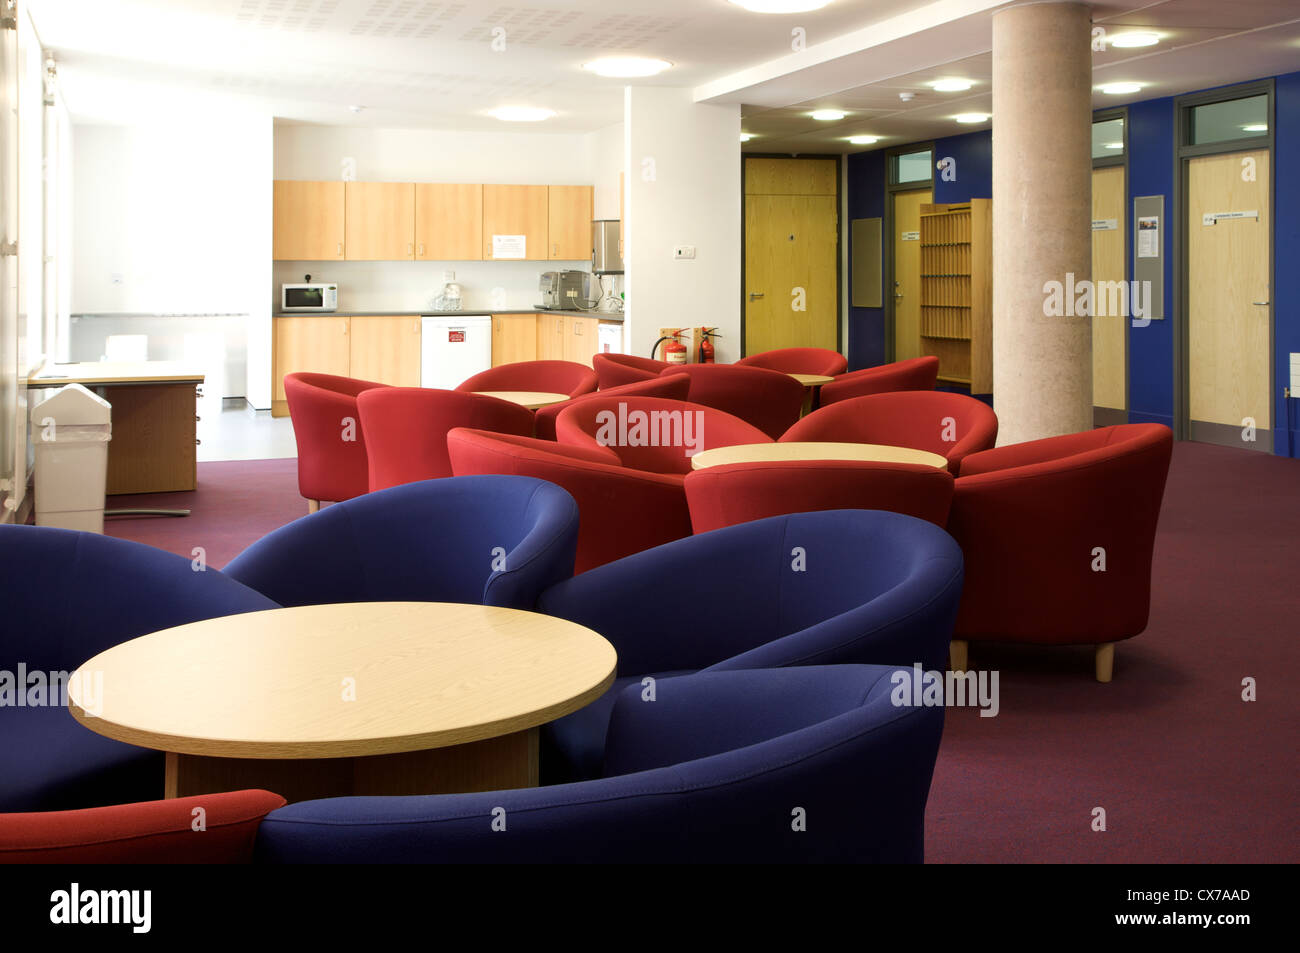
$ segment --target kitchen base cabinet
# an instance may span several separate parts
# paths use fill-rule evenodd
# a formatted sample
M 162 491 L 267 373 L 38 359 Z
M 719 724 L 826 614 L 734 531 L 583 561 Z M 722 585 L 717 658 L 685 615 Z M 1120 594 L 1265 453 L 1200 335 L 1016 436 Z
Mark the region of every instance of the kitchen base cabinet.
M 351 318 L 350 339 L 350 369 L 347 375 L 352 378 L 397 386 L 418 387 L 421 381 L 421 321 L 419 317 L 403 316 L 357 316 Z
M 532 314 L 516 314 L 514 315 L 494 315 L 492 319 L 492 366 L 518 362 L 536 360 L 538 356 L 537 346 L 538 342 L 537 317 Z
M 592 366 L 594 354 L 598 352 L 598 319 L 593 317 L 572 316 L 567 318 L 567 327 L 564 334 L 564 353 L 562 359 L 590 366 Z
M 564 314 L 544 313 L 536 316 L 536 360 L 566 360 L 565 335 L 568 319 Z
M 283 317 L 274 319 L 273 354 L 273 393 L 272 416 L 285 416 L 289 413 L 283 383 L 284 375 L 294 372 L 311 372 L 350 377 L 351 358 L 350 351 L 350 319 L 346 317 Z

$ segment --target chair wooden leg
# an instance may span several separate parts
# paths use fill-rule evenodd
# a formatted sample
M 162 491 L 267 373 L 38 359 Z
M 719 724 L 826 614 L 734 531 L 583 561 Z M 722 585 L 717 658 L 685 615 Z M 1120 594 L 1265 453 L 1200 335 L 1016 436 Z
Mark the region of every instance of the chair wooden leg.
M 320 507 L 320 500 L 309 499 L 307 502 L 308 504 L 308 513 L 313 514 L 319 511 Z
M 1095 657 L 1095 670 L 1096 680 L 1101 683 L 1108 683 L 1112 680 L 1115 643 L 1103 643 L 1096 646 Z
M 957 640 L 953 639 L 950 644 L 950 669 L 955 672 L 963 672 L 967 670 L 968 652 L 968 642 L 964 640 Z

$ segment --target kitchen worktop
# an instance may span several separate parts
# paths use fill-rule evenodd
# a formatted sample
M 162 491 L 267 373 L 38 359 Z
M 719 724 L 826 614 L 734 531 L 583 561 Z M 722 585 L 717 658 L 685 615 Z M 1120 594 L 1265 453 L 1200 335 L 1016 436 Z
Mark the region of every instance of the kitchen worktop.
M 532 309 L 487 309 L 483 310 L 465 309 L 458 311 L 440 311 L 432 310 L 410 311 L 395 310 L 371 311 L 298 312 L 276 313 L 273 317 L 353 317 L 382 316 L 401 317 L 405 316 L 434 317 L 445 317 L 485 315 L 534 314 L 555 314 L 572 316 L 595 317 L 602 321 L 623 323 L 625 313 L 619 312 L 585 311 L 546 309 Z

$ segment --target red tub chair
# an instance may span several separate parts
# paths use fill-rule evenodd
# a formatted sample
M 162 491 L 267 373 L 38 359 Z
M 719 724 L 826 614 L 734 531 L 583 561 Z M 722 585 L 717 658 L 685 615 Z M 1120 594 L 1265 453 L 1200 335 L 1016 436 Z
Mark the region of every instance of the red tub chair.
M 523 391 L 565 394 L 573 397 L 596 391 L 598 378 L 592 368 L 580 363 L 560 360 L 536 360 L 503 364 L 473 375 L 454 389 L 460 392 Z
M 851 398 L 899 391 L 934 390 L 940 363 L 938 357 L 925 356 L 846 373 L 839 376 L 837 380 L 822 387 L 820 393 L 820 407 Z
M 0 814 L 0 864 L 223 864 L 251 862 L 258 829 L 264 815 L 287 804 L 283 797 L 263 790 L 244 790 L 206 795 L 67 811 Z M 203 829 L 194 829 L 201 818 Z
M 847 360 L 844 355 L 830 349 L 811 347 L 793 347 L 771 350 L 748 356 L 737 361 L 738 365 L 766 368 L 788 374 L 801 374 L 831 376 L 842 375 L 847 369 Z
M 578 503 L 580 515 L 575 572 L 580 572 L 692 534 L 682 475 L 647 472 L 624 467 L 612 449 L 559 444 L 551 441 L 458 428 L 447 434 L 448 450 L 455 475 L 499 474 L 532 476 L 555 483 L 570 493 Z
M 388 386 L 379 383 L 317 373 L 291 373 L 285 376 L 284 385 L 297 447 L 298 482 L 301 495 L 307 499 L 309 512 L 317 512 L 321 501 L 337 502 L 353 498 L 368 491 L 368 466 L 366 444 L 357 406 L 357 395 L 369 390 Z
M 916 517 L 943 527 L 947 521 L 953 494 L 954 479 L 947 471 L 924 465 L 849 461 L 787 461 L 764 463 L 742 463 L 709 467 L 687 474 L 684 482 L 694 533 L 702 533 L 740 523 L 791 513 L 846 509 L 886 510 Z
M 1115 642 L 1140 634 L 1147 627 L 1154 537 L 1172 450 L 1171 429 L 1158 424 L 1128 424 L 1016 444 L 967 456 L 956 484 L 948 531 L 961 545 L 965 558 L 965 583 L 952 646 L 952 668 L 965 670 L 969 640 L 1095 645 L 1095 675 L 1099 682 L 1111 681 Z
M 580 400 L 599 399 L 609 396 L 638 396 L 659 397 L 676 400 L 685 400 L 689 389 L 689 379 L 682 375 L 658 377 L 613 387 L 538 409 L 535 418 L 535 434 L 539 439 L 556 440 L 555 422 L 561 412 Z
M 982 401 L 957 393 L 916 391 L 872 395 L 838 402 L 815 411 L 790 428 L 781 438 L 781 442 L 842 442 L 890 445 L 932 452 L 948 458 L 950 471 L 957 477 L 963 459 L 969 454 L 993 448 L 999 424 L 993 410 Z
M 650 379 L 657 376 L 664 370 L 673 366 L 668 362 L 626 354 L 601 352 L 593 356 L 593 367 L 597 375 L 600 389 L 605 389 L 626 384 Z
M 624 466 L 648 472 L 686 474 L 692 470 L 691 458 L 694 452 L 724 446 L 773 442 L 765 433 L 742 420 L 724 412 L 697 404 L 660 398 L 615 396 L 605 399 L 593 399 L 577 402 L 561 413 L 556 422 L 557 441 L 562 444 L 612 450 Z M 652 436 L 649 426 L 644 438 L 655 445 L 633 445 L 622 441 L 616 422 L 624 419 L 629 423 L 628 438 L 639 436 L 629 427 L 639 419 L 654 424 Z M 612 434 L 602 433 L 606 419 L 600 415 L 608 410 L 615 424 Z M 606 445 L 601 441 L 611 436 L 614 441 Z M 688 413 L 690 432 L 686 432 Z
M 392 387 L 366 392 L 358 398 L 360 414 L 368 436 L 369 489 L 373 491 L 415 481 L 452 476 L 452 471 L 447 452 L 446 435 L 452 429 L 460 426 L 531 437 L 534 425 L 534 412 L 517 404 L 484 395 L 426 388 L 404 388 Z
M 718 409 L 741 419 L 760 429 L 775 441 L 800 417 L 806 396 L 806 388 L 788 374 L 764 368 L 722 364 L 688 364 L 671 367 L 662 372 L 663 376 L 678 374 L 690 375 L 691 383 L 688 398 L 690 402 Z

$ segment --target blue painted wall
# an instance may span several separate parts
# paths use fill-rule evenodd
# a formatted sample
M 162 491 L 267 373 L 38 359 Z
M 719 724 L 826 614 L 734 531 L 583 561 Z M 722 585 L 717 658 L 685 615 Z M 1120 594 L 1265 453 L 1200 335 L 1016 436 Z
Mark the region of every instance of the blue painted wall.
M 1134 196 L 1163 195 L 1165 200 L 1164 249 L 1165 319 L 1129 329 L 1129 420 L 1173 424 L 1174 386 L 1173 317 L 1177 304 L 1173 256 L 1174 99 L 1164 98 L 1129 105 L 1129 159 L 1128 192 L 1130 215 Z M 1290 435 L 1300 457 L 1300 399 L 1281 396 L 1288 381 L 1290 352 L 1300 352 L 1300 179 L 1288 171 L 1300 167 L 1300 72 L 1276 77 L 1274 250 L 1276 287 L 1273 292 L 1275 353 L 1274 452 L 1288 454 L 1288 402 L 1297 425 Z M 957 179 L 946 183 L 937 171 L 934 186 L 936 203 L 960 202 L 991 195 L 991 133 L 984 131 L 935 140 L 935 159 L 955 158 Z M 851 217 L 883 214 L 885 168 L 883 151 L 851 155 L 848 164 L 848 201 Z M 848 348 L 851 366 L 867 366 L 884 360 L 883 312 L 879 309 L 851 309 Z

